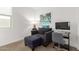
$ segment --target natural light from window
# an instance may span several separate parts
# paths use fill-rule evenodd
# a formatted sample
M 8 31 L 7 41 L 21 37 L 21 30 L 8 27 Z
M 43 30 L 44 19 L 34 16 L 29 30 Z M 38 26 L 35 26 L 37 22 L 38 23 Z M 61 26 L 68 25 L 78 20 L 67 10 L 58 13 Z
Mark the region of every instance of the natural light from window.
M 0 7 L 0 28 L 10 28 L 10 22 L 11 24 L 10 20 L 11 21 L 12 9 L 11 7 Z

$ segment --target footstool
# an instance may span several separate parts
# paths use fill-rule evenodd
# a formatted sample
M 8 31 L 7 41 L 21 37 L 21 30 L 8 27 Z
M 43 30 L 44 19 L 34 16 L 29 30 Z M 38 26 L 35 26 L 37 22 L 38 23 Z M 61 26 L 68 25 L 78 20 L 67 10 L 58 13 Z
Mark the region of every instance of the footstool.
M 27 46 L 29 46 L 32 50 L 32 52 L 35 48 L 35 47 L 39 46 L 43 44 L 43 39 L 37 34 L 35 35 L 30 36 L 28 40 L 27 41 Z

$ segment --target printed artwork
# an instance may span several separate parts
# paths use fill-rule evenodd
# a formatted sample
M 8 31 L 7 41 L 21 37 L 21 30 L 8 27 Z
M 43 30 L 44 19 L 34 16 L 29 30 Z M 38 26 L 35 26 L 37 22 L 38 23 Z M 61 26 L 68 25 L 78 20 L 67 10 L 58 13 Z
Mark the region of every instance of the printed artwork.
M 40 25 L 45 28 L 49 28 L 51 21 L 51 13 L 47 13 L 44 15 L 40 15 Z

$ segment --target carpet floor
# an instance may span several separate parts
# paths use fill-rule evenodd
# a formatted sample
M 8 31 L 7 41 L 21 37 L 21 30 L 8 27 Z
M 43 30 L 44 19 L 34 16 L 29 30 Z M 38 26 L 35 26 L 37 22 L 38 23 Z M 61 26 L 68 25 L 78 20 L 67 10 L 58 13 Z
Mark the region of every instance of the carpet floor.
M 24 41 L 22 39 L 21 41 L 15 42 L 4 46 L 0 47 L 0 51 L 32 51 L 29 47 L 24 45 Z M 57 47 L 53 48 L 52 43 L 50 44 L 46 47 L 42 46 L 42 45 L 35 48 L 35 51 L 68 51 L 66 49 L 60 48 Z

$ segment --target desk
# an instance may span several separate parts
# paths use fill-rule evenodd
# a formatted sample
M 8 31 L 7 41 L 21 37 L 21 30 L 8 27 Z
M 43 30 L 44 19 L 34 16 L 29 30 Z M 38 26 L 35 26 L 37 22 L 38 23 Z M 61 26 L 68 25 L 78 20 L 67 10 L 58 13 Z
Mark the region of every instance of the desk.
M 70 32 L 68 32 L 68 36 L 62 36 L 67 39 L 68 39 L 68 51 L 70 51 Z
M 67 39 L 68 43 L 67 42 L 68 48 L 67 46 L 69 52 L 70 50 L 70 31 L 55 31 L 58 33 L 62 34 L 64 39 Z

